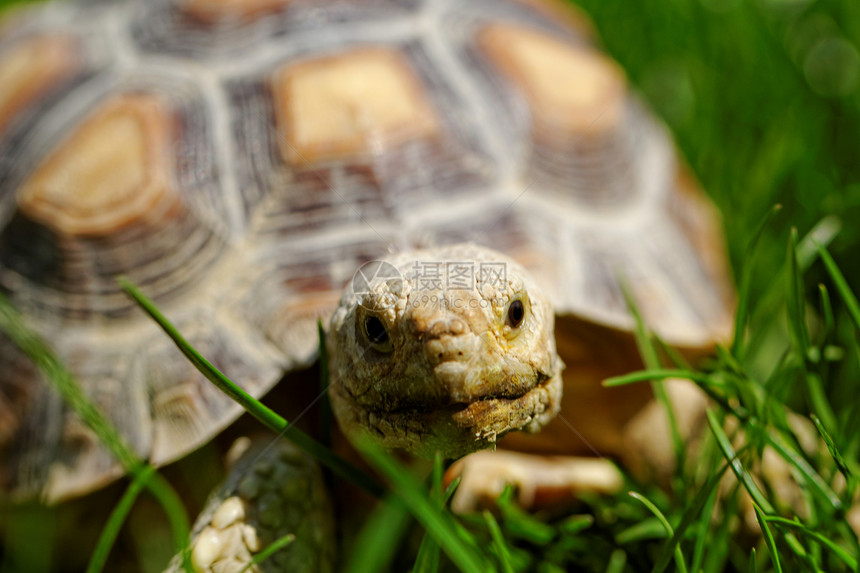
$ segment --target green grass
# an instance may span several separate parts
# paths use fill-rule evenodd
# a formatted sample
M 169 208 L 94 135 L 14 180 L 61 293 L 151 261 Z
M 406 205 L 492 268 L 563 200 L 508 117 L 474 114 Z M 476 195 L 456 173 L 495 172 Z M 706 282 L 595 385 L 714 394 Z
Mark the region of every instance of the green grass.
M 760 266 L 753 275 L 752 296 L 758 296 L 770 283 L 792 225 L 804 233 L 829 213 L 854 221 L 860 216 L 860 164 L 856 160 L 857 135 L 860 131 L 860 60 L 852 60 L 860 43 L 860 5 L 850 0 L 683 0 L 629 2 L 579 1 L 595 21 L 608 51 L 622 63 L 632 80 L 671 128 L 685 157 L 723 213 L 734 269 L 740 268 L 752 232 L 770 206 L 780 202 L 785 208 L 762 239 Z M 854 225 L 843 230 L 833 250 L 854 285 L 860 278 L 860 269 L 849 263 L 860 239 L 860 228 Z M 832 58 L 829 66 L 821 66 L 817 56 L 831 43 L 847 48 L 847 55 Z M 814 269 L 809 279 L 816 282 L 825 278 L 820 269 Z
M 383 453 L 369 449 L 370 461 L 385 479 L 391 496 L 365 523 L 352 552 L 345 556 L 347 570 L 367 571 L 379 555 L 394 570 L 438 571 L 479 566 L 502 571 L 647 571 L 676 570 L 699 571 L 855 571 L 860 549 L 843 516 L 856 489 L 860 448 L 860 404 L 855 387 L 860 376 L 860 308 L 855 297 L 860 280 L 860 198 L 860 88 L 858 50 L 860 43 L 860 6 L 853 0 L 670 0 L 631 2 L 583 0 L 609 51 L 626 68 L 632 82 L 669 125 L 692 169 L 722 211 L 732 265 L 739 284 L 738 337 L 693 373 L 686 364 L 667 359 L 659 344 L 640 330 L 639 345 L 653 371 L 614 381 L 621 384 L 651 381 L 686 373 L 710 393 L 715 402 L 702 449 L 682 466 L 668 491 L 630 479 L 622 495 L 585 499 L 575 516 L 528 515 L 517 508 L 510 490 L 499 500 L 497 514 L 456 517 L 447 512 L 438 473 L 428 486 Z M 805 514 L 799 521 L 768 486 L 752 479 L 765 446 L 787 461 L 804 489 Z M 785 415 L 792 410 L 813 420 L 824 445 L 811 455 L 802 451 Z M 752 539 L 737 534 L 741 493 L 756 499 L 755 515 L 765 534 Z M 93 557 L 96 562 L 110 547 L 125 506 L 120 505 Z M 746 442 L 724 429 L 727 416 L 744 421 Z M 803 239 L 820 223 L 827 251 Z M 721 476 L 731 483 L 733 494 L 716 495 Z M 132 498 L 144 484 L 135 480 L 128 489 Z M 21 537 L 11 533 L 4 544 L 19 543 Z M 833 215 L 844 223 L 834 236 Z M 23 518 L 18 532 L 34 530 Z M 843 489 L 833 486 L 837 477 L 848 484 Z M 46 560 L 44 555 L 32 555 L 33 563 Z M 775 203 L 784 208 L 768 216 Z

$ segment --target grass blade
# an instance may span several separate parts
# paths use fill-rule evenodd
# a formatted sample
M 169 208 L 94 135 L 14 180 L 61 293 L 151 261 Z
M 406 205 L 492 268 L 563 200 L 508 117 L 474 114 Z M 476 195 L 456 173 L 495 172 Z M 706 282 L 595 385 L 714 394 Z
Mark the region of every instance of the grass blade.
M 434 458 L 434 464 L 432 474 L 432 491 L 434 500 L 436 501 L 439 508 L 442 508 L 444 504 L 445 490 L 443 482 L 444 472 L 444 467 L 443 458 L 441 452 L 436 451 Z
M 712 474 L 704 485 L 697 493 L 692 503 L 686 510 L 679 525 L 675 529 L 671 537 L 662 548 L 651 573 L 663 573 L 673 555 L 677 556 L 676 552 L 687 529 L 694 521 L 696 517 L 715 492 L 724 473 L 729 467 L 725 463 L 716 473 Z
M 767 522 L 798 531 L 822 544 L 832 551 L 835 556 L 852 569 L 858 568 L 858 562 L 857 558 L 852 556 L 843 548 L 827 537 L 817 532 L 812 530 L 801 523 L 778 516 L 760 516 Z
M 514 569 L 511 560 L 511 556 L 506 545 L 500 528 L 494 517 L 488 510 L 483 510 L 483 517 L 490 533 L 493 544 L 500 561 L 503 573 L 514 573 Z
M 676 367 L 681 369 L 692 370 L 693 368 L 689 361 L 676 349 L 664 341 L 654 333 L 654 338 L 655 342 L 673 365 Z
M 852 477 L 852 473 L 838 449 L 830 434 L 824 426 L 819 418 L 812 413 L 811 418 L 817 429 L 825 442 L 827 448 L 837 467 L 846 479 L 849 483 Z
M 462 479 L 461 476 L 457 476 L 448 486 L 445 491 L 443 499 L 443 505 L 447 504 L 453 496 Z
M 556 532 L 554 528 L 548 524 L 541 521 L 529 513 L 525 512 L 514 500 L 514 490 L 510 485 L 506 485 L 502 493 L 498 498 L 496 502 L 501 514 L 507 532 L 511 535 L 537 545 L 545 545 L 549 543 L 555 538 Z
M 651 370 L 659 369 L 661 364 L 657 350 L 650 337 L 648 329 L 634 299 L 633 295 L 625 281 L 621 281 L 622 290 L 627 306 L 635 321 L 635 327 L 634 334 L 637 346 L 645 367 Z M 684 468 L 685 450 L 684 441 L 679 430 L 677 419 L 670 396 L 661 380 L 651 380 L 652 390 L 657 401 L 662 407 L 667 418 L 676 459 L 676 467 Z
M 617 549 L 612 552 L 606 569 L 606 573 L 622 573 L 624 572 L 627 560 L 627 553 L 621 549 Z
M 648 510 L 652 512 L 662 525 L 670 538 L 674 537 L 674 530 L 669 522 L 663 514 L 650 500 L 638 493 L 630 491 L 629 495 L 644 505 Z M 680 547 L 676 544 L 673 551 L 677 568 L 680 573 L 687 573 L 686 567 Z
M 817 258 L 819 245 L 828 245 L 839 232 L 841 224 L 838 218 L 833 216 L 827 216 L 820 220 L 799 242 L 796 249 L 798 270 L 802 273 L 806 271 Z M 768 289 L 761 298 L 754 311 L 749 323 L 758 325 L 756 332 L 751 334 L 745 353 L 749 353 L 751 348 L 760 346 L 763 342 L 762 336 L 769 330 L 766 325 L 779 315 L 784 296 L 784 287 L 780 281 L 773 281 Z
M 440 549 L 433 536 L 426 530 L 422 540 L 415 561 L 413 569 L 413 573 L 434 573 L 438 571 L 440 560 Z
M 406 532 L 410 517 L 408 510 L 398 499 L 389 497 L 377 505 L 370 517 L 366 519 L 354 543 L 352 553 L 344 569 L 345 573 L 369 573 L 386 571 L 390 570 L 390 564 L 399 545 L 399 541 Z
M 643 519 L 618 533 L 615 537 L 615 542 L 620 545 L 623 545 L 649 539 L 666 539 L 670 538 L 661 522 L 656 518 Z
M 243 573 L 263 562 L 278 551 L 286 547 L 295 541 L 296 538 L 295 534 L 289 533 L 271 543 L 264 549 L 255 555 L 252 560 L 243 567 L 238 573 Z
M 438 545 L 430 533 L 426 532 L 419 549 L 414 570 L 416 573 L 421 572 L 434 572 L 438 570 L 440 554 Z M 443 462 L 441 453 L 437 451 L 435 455 L 432 476 L 432 484 L 431 495 L 437 506 L 441 510 L 444 506 L 446 502 L 446 495 L 443 484 Z
M 824 284 L 819 284 L 818 287 L 821 306 L 821 314 L 824 318 L 823 339 L 822 347 L 834 330 L 835 320 L 828 290 Z
M 731 443 L 722 428 L 713 410 L 708 409 L 706 413 L 708 422 L 720 448 L 726 460 L 739 481 L 752 497 L 753 501 L 769 513 L 773 513 L 773 507 L 758 488 L 750 475 L 744 467 L 737 456 Z
M 229 379 L 194 349 L 165 317 L 160 312 L 151 300 L 144 295 L 128 280 L 121 278 L 119 282 L 124 291 L 156 322 L 194 366 L 213 384 L 243 407 L 249 413 L 273 431 L 286 437 L 315 459 L 343 478 L 353 483 L 378 498 L 382 496 L 384 491 L 378 482 L 315 440 L 307 434 L 290 424 L 285 419 L 251 396 Z
M 615 387 L 657 379 L 658 380 L 663 380 L 671 378 L 677 378 L 688 379 L 697 382 L 706 383 L 710 380 L 707 375 L 697 372 L 689 370 L 671 369 L 650 369 L 619 376 L 607 378 L 602 384 L 605 387 Z
M 586 514 L 587 515 L 574 515 L 567 518 L 558 525 L 560 531 L 569 535 L 574 535 L 594 525 L 594 516 Z
M 356 446 L 370 464 L 386 477 L 393 491 L 431 535 L 454 563 L 464 571 L 494 571 L 493 567 L 482 555 L 474 541 L 459 534 L 455 523 L 451 514 L 438 508 L 424 495 L 422 486 L 413 476 L 396 462 L 393 457 L 367 437 L 361 436 L 356 440 Z
M 819 255 L 818 248 L 819 245 L 828 245 L 834 240 L 841 230 L 842 224 L 840 218 L 834 215 L 828 215 L 819 220 L 803 238 L 799 242 L 796 249 L 798 264 L 802 273 L 809 269 Z
M 115 541 L 121 528 L 139 495 L 155 471 L 154 467 L 148 465 L 136 475 L 134 479 L 110 514 L 109 518 L 103 529 L 87 567 L 87 573 L 97 573 L 102 571 Z
M 763 234 L 776 214 L 782 209 L 782 205 L 776 203 L 768 212 L 759 224 L 747 246 L 744 258 L 745 263 L 741 275 L 738 291 L 738 300 L 735 317 L 734 328 L 734 335 L 731 347 L 732 356 L 739 356 L 748 318 L 749 298 L 752 276 L 754 267 L 752 263 L 759 243 Z
M 759 524 L 765 539 L 771 558 L 776 573 L 782 573 L 782 568 L 779 560 L 779 556 L 773 535 L 768 525 L 766 516 L 763 513 L 759 506 L 754 504 L 754 508 L 757 518 Z
M 751 424 L 751 429 L 760 432 L 764 432 L 764 439 L 775 451 L 795 468 L 805 477 L 806 485 L 823 501 L 827 503 L 831 511 L 839 513 L 844 510 L 842 502 L 825 481 L 815 470 L 804 457 L 791 446 L 776 432 L 761 429 L 755 424 Z
M 190 527 L 183 502 L 179 495 L 169 482 L 161 474 L 154 472 L 147 482 L 147 487 L 152 495 L 164 509 L 168 519 L 174 539 L 174 544 L 178 551 L 182 551 L 184 555 L 183 562 L 183 567 L 186 571 L 191 572 L 190 556 L 185 552 L 190 534 Z M 143 466 L 141 471 L 147 467 Z
M 791 334 L 800 355 L 805 362 L 809 354 L 809 339 L 804 316 L 804 299 L 802 278 L 798 261 L 797 252 L 798 233 L 796 228 L 792 228 L 790 235 L 787 258 L 788 258 L 788 284 L 789 288 L 788 299 L 788 316 Z
M 838 422 L 835 414 L 829 402 L 821 377 L 818 373 L 807 371 L 803 378 L 804 382 L 810 409 L 817 418 L 824 421 L 824 425 L 829 428 L 836 428 Z
M 702 563 L 704 559 L 706 542 L 710 539 L 708 532 L 712 515 L 717 502 L 718 494 L 716 487 L 710 494 L 707 499 L 697 525 L 696 540 L 694 544 L 690 571 L 697 572 L 702 570 Z M 728 465 L 723 466 L 727 469 Z
M 856 328 L 860 329 L 860 304 L 836 263 L 825 247 L 818 244 L 818 251 L 828 271 L 854 322 Z

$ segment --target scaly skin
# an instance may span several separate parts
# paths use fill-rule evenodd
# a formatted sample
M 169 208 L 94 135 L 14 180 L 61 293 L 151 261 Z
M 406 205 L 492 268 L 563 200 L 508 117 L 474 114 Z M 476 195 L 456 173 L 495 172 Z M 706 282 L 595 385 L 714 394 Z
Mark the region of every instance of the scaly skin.
M 191 545 L 191 563 L 195 573 L 273 573 L 283 571 L 313 571 L 321 573 L 331 572 L 334 568 L 336 539 L 332 508 L 319 467 L 295 446 L 281 439 L 266 439 L 249 446 L 234 464 L 226 481 L 219 490 L 213 493 L 194 526 Z M 294 541 L 257 565 L 249 566 L 254 556 L 288 534 L 295 535 Z M 180 556 L 175 556 L 165 573 L 182 572 Z
M 366 433 L 386 447 L 402 449 L 430 458 L 437 450 L 450 459 L 495 445 L 496 440 L 511 430 L 537 431 L 559 413 L 563 361 L 557 356 L 553 333 L 554 317 L 550 302 L 519 264 L 491 250 L 470 243 L 399 254 L 386 260 L 395 278 L 374 277 L 366 282 L 360 278 L 347 288 L 332 319 L 328 343 L 331 377 L 330 396 L 335 414 L 347 437 Z M 521 323 L 516 324 L 510 306 L 519 299 L 524 312 Z M 384 341 L 373 343 L 367 328 L 379 330 Z M 488 276 L 490 269 L 504 269 L 504 279 Z

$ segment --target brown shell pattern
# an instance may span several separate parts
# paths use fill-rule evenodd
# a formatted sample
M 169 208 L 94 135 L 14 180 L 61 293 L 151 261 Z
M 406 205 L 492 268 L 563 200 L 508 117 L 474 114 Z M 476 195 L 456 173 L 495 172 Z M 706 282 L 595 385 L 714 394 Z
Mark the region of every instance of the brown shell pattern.
M 329 315 L 345 282 L 361 263 L 403 248 L 472 241 L 505 251 L 535 271 L 561 312 L 624 329 L 630 326 L 618 279 L 626 280 L 648 320 L 665 339 L 687 346 L 704 345 L 727 332 L 730 296 L 717 219 L 677 156 L 665 129 L 629 90 L 622 70 L 596 49 L 587 25 L 562 3 L 539 0 L 143 0 L 135 2 L 56 2 L 16 15 L 0 34 L 0 288 L 49 342 L 140 455 L 159 464 L 177 458 L 211 437 L 238 416 L 239 409 L 202 379 L 148 319 L 120 292 L 114 278 L 124 274 L 140 285 L 200 350 L 254 395 L 262 395 L 286 370 L 310 363 L 316 354 L 316 320 Z M 15 498 L 39 496 L 53 501 L 93 489 L 121 473 L 110 456 L 7 339 L 0 340 L 0 489 Z

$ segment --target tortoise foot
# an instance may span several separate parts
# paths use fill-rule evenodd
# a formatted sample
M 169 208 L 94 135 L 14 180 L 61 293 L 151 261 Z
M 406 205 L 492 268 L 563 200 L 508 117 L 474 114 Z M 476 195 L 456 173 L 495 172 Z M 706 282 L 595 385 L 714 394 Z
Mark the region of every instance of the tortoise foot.
M 532 510 L 564 506 L 573 502 L 584 493 L 610 494 L 619 491 L 623 484 L 622 474 L 609 459 L 562 456 L 542 456 L 498 450 L 494 451 L 482 451 L 466 456 L 451 466 L 445 476 L 447 483 L 461 476 L 461 482 L 452 500 L 451 507 L 455 513 L 466 513 L 492 505 L 508 484 L 515 488 L 518 503 L 525 509 Z

